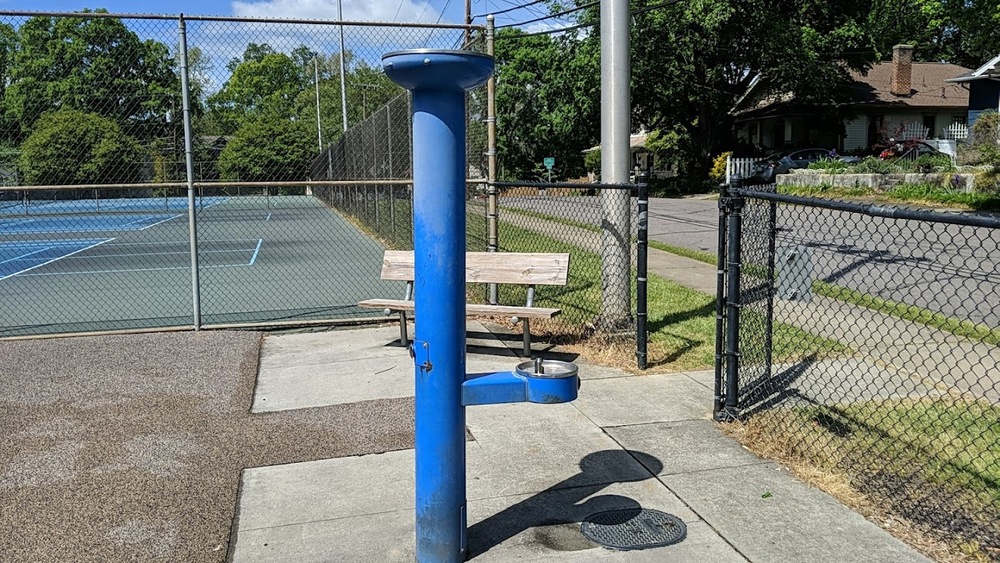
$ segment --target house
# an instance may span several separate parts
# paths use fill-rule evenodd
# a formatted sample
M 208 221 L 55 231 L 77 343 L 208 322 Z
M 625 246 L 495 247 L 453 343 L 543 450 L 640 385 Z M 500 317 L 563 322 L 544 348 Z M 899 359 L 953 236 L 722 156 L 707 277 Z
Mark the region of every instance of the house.
M 948 80 L 947 82 L 967 86 L 969 95 L 968 114 L 967 121 L 970 128 L 974 123 L 981 112 L 991 110 L 1000 111 L 1000 54 L 976 70 Z
M 638 168 L 640 170 L 651 170 L 651 178 L 668 178 L 676 175 L 676 168 L 675 163 L 669 162 L 660 163 L 655 161 L 654 157 L 645 149 L 645 144 L 649 134 L 644 130 L 637 133 L 631 134 L 629 140 L 632 169 Z M 600 150 L 601 146 L 597 145 L 581 151 L 587 153 Z M 588 181 L 592 182 L 596 181 L 596 175 L 592 172 L 588 172 Z
M 851 71 L 853 82 L 848 91 L 848 102 L 822 112 L 814 105 L 797 102 L 793 94 L 755 95 L 755 90 L 764 90 L 764 80 L 754 80 L 747 92 L 737 103 L 731 112 L 735 119 L 735 133 L 740 140 L 766 151 L 810 146 L 834 148 L 841 152 L 862 150 L 891 138 L 955 138 L 955 130 L 964 131 L 969 107 L 969 90 L 947 80 L 969 71 L 965 68 L 954 64 L 913 61 L 914 46 L 898 45 L 893 48 L 893 60 L 876 64 L 866 73 Z

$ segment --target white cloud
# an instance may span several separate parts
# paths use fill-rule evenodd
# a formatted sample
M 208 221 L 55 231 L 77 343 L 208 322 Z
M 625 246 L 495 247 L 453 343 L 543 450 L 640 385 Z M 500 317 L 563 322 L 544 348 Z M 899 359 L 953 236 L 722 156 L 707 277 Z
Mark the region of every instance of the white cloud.
M 342 0 L 343 16 L 344 21 L 417 22 L 434 22 L 437 18 L 439 9 L 424 1 L 406 0 Z M 233 0 L 232 5 L 233 14 L 242 17 L 261 17 L 330 20 L 337 20 L 337 0 L 273 0 L 247 1 Z

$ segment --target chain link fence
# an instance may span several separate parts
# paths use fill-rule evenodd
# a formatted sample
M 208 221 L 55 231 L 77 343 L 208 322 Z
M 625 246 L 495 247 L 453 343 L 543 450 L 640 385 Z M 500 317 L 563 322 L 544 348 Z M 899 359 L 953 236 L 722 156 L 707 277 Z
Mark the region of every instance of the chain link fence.
M 382 252 L 389 243 L 360 228 L 354 215 L 331 207 L 331 189 L 360 201 L 361 187 L 339 185 L 335 178 L 404 180 L 400 184 L 370 187 L 375 198 L 395 200 L 408 190 L 410 152 L 406 94 L 380 72 L 383 53 L 410 48 L 484 48 L 483 31 L 477 27 L 210 17 L 117 15 L 104 13 L 49 14 L 0 11 L 0 106 L 0 336 L 174 327 L 303 324 L 376 317 L 377 313 L 355 307 L 363 298 L 395 296 L 396 289 L 378 280 Z M 482 122 L 482 118 L 471 104 L 470 169 L 483 170 Z M 390 205 L 388 222 L 376 216 L 376 224 L 399 224 Z M 348 144 L 359 147 L 353 154 L 342 150 Z
M 773 188 L 725 192 L 722 203 L 727 245 L 724 249 L 727 281 L 721 299 L 727 302 L 724 365 L 719 367 L 717 418 L 746 420 L 744 438 L 771 455 L 834 475 L 841 475 L 875 512 L 910 525 L 958 550 L 992 561 L 1000 559 L 1000 338 L 1000 219 L 989 215 L 941 213 L 774 194 Z

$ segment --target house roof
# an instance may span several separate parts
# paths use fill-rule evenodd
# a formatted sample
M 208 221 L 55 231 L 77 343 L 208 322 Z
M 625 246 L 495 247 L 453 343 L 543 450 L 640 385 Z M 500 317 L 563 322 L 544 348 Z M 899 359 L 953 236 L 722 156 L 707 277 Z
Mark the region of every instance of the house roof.
M 847 105 L 855 107 L 912 108 L 964 108 L 968 106 L 969 97 L 967 89 L 948 80 L 970 70 L 950 63 L 914 62 L 911 67 L 911 92 L 909 96 L 897 96 L 891 93 L 892 62 L 881 62 L 873 65 L 867 73 L 850 71 L 850 75 L 854 81 L 849 90 L 850 101 Z M 731 114 L 746 118 L 753 114 L 770 114 L 779 107 L 795 103 L 795 96 L 790 92 L 766 95 L 754 101 L 752 90 L 764 81 L 756 79 L 733 109 Z
M 970 70 L 950 63 L 923 62 L 912 62 L 911 91 L 910 96 L 897 96 L 891 93 L 892 62 L 882 62 L 874 65 L 865 76 L 852 70 L 851 74 L 855 81 L 851 94 L 852 100 L 859 105 L 895 106 L 919 108 L 934 107 L 945 107 L 964 108 L 968 106 L 969 97 L 968 90 L 957 84 L 947 82 L 951 78 Z
M 645 148 L 645 143 L 648 136 L 648 132 L 642 132 L 636 133 L 630 135 L 629 143 L 631 151 L 642 148 Z M 581 151 L 585 153 L 600 150 L 601 145 L 597 145 Z
M 957 83 L 968 82 L 985 79 L 991 79 L 1000 80 L 1000 55 L 998 55 L 986 63 L 982 66 L 975 70 L 947 80 L 947 82 Z

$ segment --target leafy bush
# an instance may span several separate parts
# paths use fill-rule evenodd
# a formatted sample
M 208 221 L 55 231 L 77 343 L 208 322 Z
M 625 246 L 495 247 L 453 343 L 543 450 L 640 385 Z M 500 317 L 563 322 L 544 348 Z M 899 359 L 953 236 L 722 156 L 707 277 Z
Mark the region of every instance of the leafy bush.
M 599 148 L 585 153 L 584 158 L 584 164 L 587 171 L 599 176 L 601 170 L 601 152 Z
M 859 163 L 855 165 L 852 172 L 862 174 L 885 174 L 898 172 L 898 167 L 891 162 L 876 157 L 868 156 Z
M 1000 167 L 1000 113 L 991 110 L 981 113 L 972 127 L 971 143 L 974 149 L 978 151 L 984 163 Z
M 725 181 L 727 164 L 728 158 L 732 156 L 732 151 L 727 151 L 720 154 L 714 158 L 712 166 L 709 173 L 709 178 L 718 183 Z
M 955 167 L 951 157 L 945 154 L 925 154 L 920 156 L 916 159 L 915 166 L 916 170 L 922 173 L 940 173 L 953 172 Z
M 824 158 L 809 164 L 807 169 L 814 170 L 821 170 L 830 173 L 846 172 L 850 166 L 849 164 L 839 159 L 828 158 Z
M 32 133 L 21 146 L 20 163 L 25 183 L 29 185 L 52 185 L 118 183 L 135 183 L 141 180 L 143 162 L 147 157 L 137 142 L 122 132 L 116 122 L 93 113 L 87 113 L 71 109 L 62 109 L 38 119 Z
M 310 160 L 315 152 L 312 133 L 304 122 L 284 119 L 274 116 L 266 116 L 245 124 L 239 128 L 219 156 L 218 165 L 220 176 L 226 180 L 255 181 L 293 181 L 306 179 L 309 169 Z

